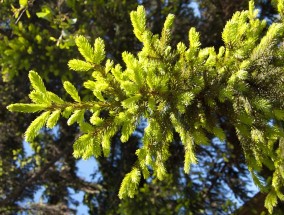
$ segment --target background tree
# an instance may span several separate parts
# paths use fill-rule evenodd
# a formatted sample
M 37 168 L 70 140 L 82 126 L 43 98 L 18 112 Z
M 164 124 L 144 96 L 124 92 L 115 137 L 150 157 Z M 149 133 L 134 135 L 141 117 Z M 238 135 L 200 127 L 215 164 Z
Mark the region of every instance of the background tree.
M 195 214 L 207 212 L 218 212 L 226 214 L 234 211 L 233 199 L 226 196 L 228 190 L 245 202 L 249 199 L 247 187 L 242 185 L 247 183 L 248 175 L 239 143 L 235 135 L 231 135 L 230 146 L 219 144 L 214 137 L 209 137 L 212 141 L 211 146 L 197 148 L 197 154 L 199 161 L 198 167 L 189 175 L 184 174 L 175 166 L 181 166 L 183 150 L 177 135 L 170 151 L 174 152 L 167 163 L 170 172 L 168 180 L 163 182 L 157 181 L 144 181 L 140 184 L 142 194 L 137 198 L 120 201 L 117 195 L 122 178 L 130 169 L 136 158 L 134 154 L 140 143 L 142 130 L 132 137 L 127 144 L 121 144 L 119 140 L 119 134 L 114 138 L 110 157 L 99 159 L 99 171 L 102 179 L 91 184 L 77 177 L 75 161 L 72 156 L 72 146 L 77 130 L 75 126 L 70 128 L 65 126 L 66 122 L 61 122 L 57 132 L 47 130 L 32 144 L 35 154 L 31 157 L 24 154 L 21 135 L 31 120 L 22 115 L 6 114 L 5 105 L 21 100 L 28 101 L 24 96 L 28 94 L 29 88 L 26 78 L 28 70 L 33 69 L 40 73 L 48 83 L 46 87 L 63 96 L 61 78 L 71 80 L 79 89 L 83 75 L 68 72 L 67 61 L 78 54 L 74 45 L 74 36 L 82 34 L 88 37 L 91 41 L 100 36 L 106 41 L 106 49 L 110 57 L 116 62 L 121 63 L 121 52 L 125 50 L 132 52 L 140 50 L 141 46 L 133 35 L 129 16 L 130 11 L 136 9 L 138 3 L 143 4 L 148 12 L 149 19 L 149 25 L 154 33 L 160 32 L 166 15 L 170 12 L 176 14 L 173 43 L 187 40 L 187 33 L 190 26 L 196 26 L 201 33 L 203 44 L 213 46 L 217 48 L 222 44 L 220 33 L 226 22 L 236 10 L 244 9 L 248 5 L 247 1 L 234 2 L 220 1 L 198 1 L 200 7 L 201 17 L 195 16 L 191 7 L 189 7 L 190 1 L 86 1 L 82 2 L 72 1 L 45 1 L 44 3 L 36 1 L 4 1 L 0 8 L 1 23 L 0 62 L 3 80 L 10 83 L 3 83 L 3 103 L 1 125 L 3 137 L 1 141 L 2 171 L 1 203 L 2 210 L 21 211 L 20 201 L 28 198 L 32 199 L 35 192 L 42 185 L 46 186 L 44 194 L 47 201 L 45 205 L 32 205 L 28 209 L 56 210 L 62 213 L 69 211 L 68 204 L 69 195 L 67 187 L 85 191 L 85 203 L 90 207 L 90 213 L 110 214 L 116 212 L 118 208 L 123 213 L 131 214 L 139 209 L 142 214 L 150 213 L 159 214 L 186 211 L 190 211 Z M 225 127 L 228 133 L 234 134 L 233 128 Z M 267 17 L 273 17 L 273 9 L 270 13 L 262 14 Z M 267 2 L 261 1 L 258 7 L 267 6 Z M 84 97 L 91 97 L 86 92 Z M 13 133 L 6 130 L 15 129 Z M 13 13 L 9 9 L 14 6 Z

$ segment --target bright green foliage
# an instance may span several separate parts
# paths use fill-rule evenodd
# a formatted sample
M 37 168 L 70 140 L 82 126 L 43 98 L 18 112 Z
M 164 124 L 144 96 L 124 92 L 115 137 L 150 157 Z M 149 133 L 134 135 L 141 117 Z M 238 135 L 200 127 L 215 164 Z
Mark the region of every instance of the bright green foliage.
M 50 113 L 51 112 L 47 111 L 43 113 L 32 122 L 28 128 L 25 134 L 26 141 L 31 142 L 37 135 L 40 129 L 44 126 L 50 115 Z
M 100 38 L 98 38 L 95 40 L 94 47 L 93 49 L 85 37 L 81 36 L 79 36 L 75 39 L 76 45 L 77 45 L 80 52 L 87 62 L 98 64 L 102 63 L 101 62 L 105 57 L 105 48 L 103 40 Z M 70 67 L 70 62 L 69 65 Z
M 23 7 L 27 6 L 28 2 L 28 0 L 19 0 L 20 6 Z
M 21 112 L 31 113 L 41 111 L 45 109 L 46 107 L 46 105 L 44 104 L 24 104 L 19 103 L 11 105 L 8 108 L 10 111 Z
M 94 62 L 95 54 L 94 56 L 94 51 L 93 49 L 85 37 L 81 36 L 78 36 L 75 41 L 80 53 L 84 57 L 86 61 L 90 62 Z
M 76 89 L 70 82 L 66 81 L 65 81 L 63 85 L 65 90 L 66 90 L 66 91 L 75 101 L 80 102 L 81 99 L 80 98 L 78 94 L 78 91 Z
M 143 40 L 142 36 L 146 29 L 146 21 L 145 10 L 143 6 L 138 6 L 137 11 L 134 11 L 130 13 L 131 21 L 133 25 L 134 29 L 134 33 L 138 40 L 142 42 Z
M 271 1 L 276 3 L 274 4 L 277 4 L 277 8 L 280 15 L 283 20 L 284 16 L 284 1 L 282 0 L 275 0 Z
M 82 61 L 83 60 L 72 59 L 74 60 L 70 60 L 68 64 L 69 68 L 76 71 L 90 71 L 88 70 L 92 69 L 93 66 L 88 62 Z
M 35 72 L 34 71 L 30 71 L 29 76 L 30 81 L 32 86 L 35 90 L 35 91 L 39 92 L 43 94 L 46 94 L 46 89 L 42 80 L 39 75 Z
M 99 64 L 104 60 L 105 56 L 105 46 L 103 40 L 101 38 L 97 38 L 95 41 L 94 46 L 94 57 L 95 55 L 94 63 Z
M 91 156 L 95 156 L 97 157 L 101 155 L 101 150 L 100 141 L 101 141 L 100 137 L 95 137 L 91 134 L 84 134 L 76 140 L 73 147 L 74 147 L 74 151 L 73 155 L 77 158 L 82 157 L 83 159 L 87 159 L 91 157 Z
M 52 112 L 47 121 L 46 126 L 48 128 L 52 128 L 56 125 L 58 120 L 60 116 L 61 111 L 60 110 L 56 110 Z
M 137 168 L 133 168 L 131 172 L 126 175 L 121 185 L 120 192 L 119 191 L 119 196 L 121 199 L 124 198 L 128 196 L 132 198 L 133 198 L 137 189 L 138 185 L 140 181 L 141 174 L 139 170 Z
M 75 123 L 76 122 L 80 123 L 81 122 L 83 121 L 84 114 L 84 110 L 76 110 L 70 117 L 67 122 L 67 123 L 69 126 Z
M 276 191 L 271 190 L 273 191 L 270 191 L 266 198 L 265 202 L 265 206 L 269 211 L 271 214 L 273 210 L 273 206 L 274 208 L 277 204 L 277 196 L 275 192 Z
M 47 122 L 47 127 L 53 127 L 61 111 L 69 126 L 77 122 L 83 134 L 74 142 L 74 156 L 86 159 L 92 156 L 109 155 L 111 139 L 117 132 L 121 130 L 121 141 L 126 142 L 142 118 L 147 119 L 148 125 L 145 129 L 142 147 L 135 152 L 138 158 L 133 169 L 124 178 L 119 193 L 119 198 L 134 197 L 142 174 L 146 179 L 153 171 L 153 176 L 161 180 L 167 178 L 166 162 L 170 155 L 169 147 L 173 139 L 173 132 L 178 133 L 184 146 L 184 173 L 190 173 L 190 165 L 197 162 L 194 151 L 196 144 L 209 144 L 208 135 L 213 135 L 226 142 L 229 135 L 222 128 L 222 123 L 228 123 L 235 129 L 243 148 L 247 163 L 256 184 L 270 191 L 265 203 L 270 212 L 277 202 L 277 197 L 283 200 L 283 195 L 280 191 L 284 181 L 283 172 L 283 122 L 284 94 L 283 81 L 284 57 L 283 42 L 284 22 L 274 23 L 265 31 L 266 22 L 257 18 L 258 14 L 252 1 L 248 11 L 237 12 L 227 24 L 222 34 L 224 44 L 217 53 L 213 47 L 201 48 L 199 34 L 193 27 L 189 31 L 189 48 L 183 43 L 179 42 L 176 48 L 170 45 L 170 29 L 175 16 L 169 15 L 166 19 L 161 36 L 155 35 L 146 28 L 146 11 L 141 5 L 130 15 L 135 35 L 143 44 L 142 50 L 136 55 L 126 52 L 122 53 L 125 68 L 108 60 L 103 63 L 105 57 L 104 44 L 100 37 L 96 40 L 93 48 L 83 35 L 76 38 L 76 44 L 85 61 L 72 59 L 69 63 L 69 67 L 77 71 L 86 71 L 93 70 L 92 76 L 83 84 L 85 88 L 91 90 L 97 99 L 93 101 L 82 101 L 75 87 L 68 80 L 63 83 L 64 88 L 75 102 L 65 102 L 58 98 L 51 101 L 52 94 L 46 90 L 41 79 L 34 71 L 29 76 L 34 90 L 31 97 L 34 104 L 47 106 L 30 106 L 22 104 L 15 104 L 8 107 L 11 111 L 33 112 L 41 110 L 46 111 L 31 124 L 26 133 L 27 140 L 32 141 L 39 129 Z M 255 172 L 260 171 L 264 165 L 274 171 L 272 182 L 261 183 Z M 90 119 L 84 117 L 86 111 L 92 112 Z M 101 117 L 101 112 L 106 112 L 107 116 Z

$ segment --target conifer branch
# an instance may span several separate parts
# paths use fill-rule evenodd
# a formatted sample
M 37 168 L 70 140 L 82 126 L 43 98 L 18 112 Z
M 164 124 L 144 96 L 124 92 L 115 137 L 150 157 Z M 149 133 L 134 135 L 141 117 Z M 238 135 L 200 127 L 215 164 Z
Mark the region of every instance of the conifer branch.
M 265 204 L 271 213 L 279 198 L 284 200 L 284 195 L 280 192 L 284 179 L 280 165 L 274 161 L 282 162 L 277 143 L 284 135 L 281 125 L 283 118 L 283 103 L 266 96 L 274 94 L 283 98 L 283 79 L 272 78 L 283 75 L 283 45 L 284 25 L 283 21 L 273 24 L 266 30 L 266 21 L 259 19 L 253 1 L 249 2 L 249 10 L 235 13 L 231 20 L 227 22 L 222 33 L 224 44 L 217 53 L 213 47 L 202 48 L 199 33 L 192 27 L 188 33 L 189 47 L 179 42 L 176 48 L 170 47 L 171 28 L 174 18 L 173 14 L 167 17 L 161 35 L 154 35 L 146 26 L 146 10 L 141 6 L 130 14 L 135 36 L 143 43 L 143 49 L 136 55 L 125 52 L 121 55 L 126 66 L 116 65 L 110 60 L 106 60 L 105 46 L 102 39 L 97 38 L 93 47 L 84 36 L 77 37 L 75 41 L 79 51 L 85 60 L 71 59 L 68 66 L 75 71 L 92 71 L 92 78 L 83 83 L 84 87 L 92 92 L 96 98 L 92 101 L 83 102 L 76 87 L 66 80 L 63 85 L 65 90 L 75 102 L 66 102 L 46 89 L 42 80 L 35 72 L 31 71 L 29 76 L 33 89 L 29 96 L 33 104 L 16 104 L 8 106 L 9 111 L 33 112 L 44 111 L 30 126 L 27 131 L 27 140 L 32 140 L 45 123 L 50 128 L 56 124 L 60 114 L 66 118 L 68 126 L 78 122 L 82 134 L 74 143 L 74 156 L 86 159 L 92 156 L 110 155 L 111 139 L 117 132 L 121 130 L 121 141 L 126 142 L 134 131 L 142 116 L 147 119 L 148 125 L 145 129 L 142 147 L 136 151 L 138 161 L 131 171 L 124 177 L 119 194 L 119 198 L 132 197 L 137 193 L 140 178 L 149 176 L 149 169 L 153 169 L 153 177 L 163 180 L 167 174 L 165 164 L 170 155 L 169 146 L 173 139 L 173 132 L 178 133 L 184 146 L 185 153 L 184 170 L 189 175 L 191 165 L 197 162 L 194 150 L 197 145 L 210 143 L 209 136 L 218 137 L 221 141 L 228 142 L 230 138 L 222 127 L 221 117 L 231 126 L 243 147 L 248 167 L 255 181 L 263 190 L 270 189 Z M 274 171 L 271 184 L 262 184 L 256 172 L 265 166 Z M 278 9 L 281 16 L 284 3 L 278 0 Z M 85 119 L 85 111 L 90 111 L 92 115 L 89 119 Z M 101 116 L 102 111 L 107 111 L 107 116 Z

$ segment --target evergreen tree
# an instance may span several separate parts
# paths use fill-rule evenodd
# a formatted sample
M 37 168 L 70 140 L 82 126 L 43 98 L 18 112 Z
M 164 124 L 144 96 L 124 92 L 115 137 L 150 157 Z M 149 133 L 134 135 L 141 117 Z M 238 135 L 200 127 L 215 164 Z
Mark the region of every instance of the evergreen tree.
M 16 77 L 19 72 L 23 78 L 25 71 L 33 68 L 45 78 L 47 87 L 61 97 L 66 99 L 61 87 L 60 77 L 73 83 L 77 88 L 81 89 L 80 79 L 89 78 L 86 73 L 61 73 L 66 70 L 67 60 L 75 55 L 73 44 L 74 35 L 83 34 L 91 38 L 102 37 L 106 43 L 107 56 L 117 63 L 124 65 L 120 54 L 125 50 L 136 53 L 143 47 L 132 35 L 128 12 L 136 8 L 137 3 L 112 1 L 102 2 L 98 1 L 81 3 L 74 1 L 59 2 L 49 1 L 42 3 L 30 1 L 27 8 L 16 5 L 16 1 L 5 1 L 0 8 L 5 25 L 1 25 L 1 37 L 6 39 L 0 44 L 1 54 L 1 69 L 5 80 L 12 80 L 4 86 L 13 88 L 12 83 L 16 86 L 23 85 L 23 88 L 15 88 L 15 98 L 7 98 L 3 106 L 18 101 L 23 97 L 23 103 L 28 101 L 22 94 L 27 94 L 28 88 L 26 81 Z M 93 185 L 93 192 L 86 192 L 85 201 L 92 213 L 116 213 L 119 203 L 121 213 L 131 213 L 138 210 L 143 214 L 149 213 L 158 214 L 186 211 L 190 211 L 195 214 L 209 212 L 229 213 L 235 209 L 232 203 L 225 194 L 231 189 L 235 195 L 246 201 L 248 197 L 246 187 L 241 185 L 246 182 L 247 176 L 239 140 L 235 133 L 235 129 L 227 121 L 222 124 L 228 141 L 221 145 L 212 138 L 216 135 L 205 132 L 209 145 L 196 145 L 195 149 L 199 167 L 204 170 L 193 169 L 189 175 L 177 168 L 182 166 L 184 150 L 178 134 L 173 133 L 173 140 L 169 146 L 171 154 L 165 164 L 168 171 L 166 179 L 162 181 L 153 178 L 149 181 L 142 180 L 139 185 L 139 195 L 132 199 L 125 199 L 121 201 L 117 198 L 118 189 L 125 174 L 130 171 L 137 158 L 134 152 L 141 146 L 140 135 L 131 136 L 128 143 L 120 144 L 120 132 L 112 138 L 111 151 L 109 158 L 99 158 L 102 180 L 98 182 L 104 189 Z M 17 167 L 17 161 L 10 163 L 8 156 L 12 157 L 14 151 L 19 160 L 28 161 L 29 168 L 21 168 L 22 173 L 12 177 L 12 173 L 1 175 L 1 180 L 15 183 L 25 175 L 24 181 L 29 178 L 33 169 L 42 170 L 45 174 L 44 181 L 37 177 L 29 184 L 20 183 L 23 192 L 18 192 L 15 199 L 11 198 L 7 201 L 2 201 L 1 208 L 14 205 L 12 210 L 22 210 L 17 202 L 21 199 L 32 198 L 34 191 L 41 185 L 50 186 L 46 190 L 45 195 L 48 200 L 47 205 L 32 205 L 35 210 L 54 211 L 64 213 L 68 208 L 66 198 L 70 198 L 66 187 L 73 187 L 78 190 L 90 191 L 90 184 L 77 180 L 75 162 L 72 157 L 72 141 L 77 130 L 74 124 L 70 131 L 65 125 L 66 121 L 62 120 L 59 127 L 60 135 L 58 140 L 46 129 L 42 130 L 36 144 L 32 144 L 34 149 L 41 145 L 33 158 L 24 159 L 24 154 L 19 150 L 22 146 L 20 134 L 27 125 L 26 115 L 10 115 L 9 120 L 3 107 L 3 124 L 5 131 L 1 134 L 8 134 L 7 128 L 16 128 L 15 124 L 19 127 L 19 138 L 9 144 L 5 138 L 1 144 L 6 147 L 2 159 L 5 163 L 5 173 L 10 172 L 10 165 Z M 229 7 L 226 18 L 220 16 L 224 21 L 218 22 L 214 19 L 205 21 L 201 12 L 201 20 L 197 20 L 188 6 L 189 1 L 143 1 L 149 18 L 147 22 L 152 32 L 159 33 L 163 26 L 163 21 L 169 12 L 176 14 L 175 24 L 172 28 L 172 48 L 180 41 L 187 43 L 186 32 L 189 27 L 198 23 L 197 29 L 201 32 L 202 48 L 212 44 L 217 51 L 221 45 L 220 37 L 213 42 L 205 35 L 213 35 L 214 30 L 204 26 L 216 26 L 220 33 L 227 20 L 237 8 Z M 8 18 L 10 13 L 4 6 L 12 5 L 20 10 L 17 18 Z M 62 169 L 56 168 L 49 160 L 56 161 L 50 157 L 64 160 Z M 85 102 L 93 99 L 86 91 L 79 91 Z M 35 39 L 38 33 L 42 39 L 41 45 Z M 102 118 L 109 117 L 107 111 L 100 114 Z M 2 98 L 6 98 L 8 88 L 4 89 Z M 37 157 L 47 161 L 41 163 L 35 161 Z M 31 45 L 33 50 L 32 54 L 26 53 Z M 36 32 L 25 30 L 34 28 L 29 26 L 35 26 Z M 227 191 L 224 187 L 224 183 L 231 187 Z M 16 123 L 8 125 L 13 117 Z M 67 145 L 69 149 L 67 154 L 64 150 Z M 69 170 L 67 177 L 64 168 Z M 3 187 L 12 187 L 4 183 Z M 20 184 L 15 184 L 18 189 Z M 59 176 L 63 174 L 65 179 Z M 16 25 L 12 24 L 17 21 Z
M 284 2 L 279 0 L 277 4 L 280 20 L 276 21 L 266 28 L 266 21 L 258 19 L 258 14 L 251 0 L 249 10 L 235 13 L 231 20 L 226 24 L 222 33 L 224 44 L 217 52 L 213 47 L 201 48 L 199 34 L 193 27 L 189 31 L 189 47 L 180 41 L 176 47 L 171 46 L 171 29 L 174 19 L 173 15 L 167 15 L 160 35 L 154 34 L 146 27 L 146 10 L 141 6 L 130 14 L 135 36 L 143 45 L 142 50 L 135 55 L 123 51 L 122 56 L 125 68 L 110 59 L 105 60 L 105 46 L 102 38 L 97 38 L 92 46 L 84 36 L 76 37 L 75 42 L 83 58 L 70 60 L 68 64 L 71 69 L 80 72 L 87 72 L 89 76 L 82 85 L 93 92 L 95 99 L 82 99 L 74 85 L 66 80 L 62 85 L 73 101 L 64 100 L 47 89 L 39 75 L 33 71 L 28 74 L 33 89 L 29 95 L 33 103 L 18 103 L 8 106 L 8 110 L 29 113 L 42 112 L 30 125 L 25 134 L 26 141 L 32 142 L 42 127 L 53 128 L 61 115 L 67 119 L 68 126 L 77 123 L 80 128 L 81 134 L 73 145 L 73 156 L 87 159 L 91 156 L 109 156 L 111 152 L 111 140 L 119 131 L 121 142 L 127 142 L 142 119 L 147 119 L 147 123 L 140 146 L 136 151 L 137 159 L 129 173 L 125 175 L 118 194 L 121 199 L 138 195 L 141 178 L 162 181 L 170 177 L 166 164 L 172 154 L 170 146 L 174 140 L 174 132 L 178 134 L 184 149 L 184 173 L 189 174 L 191 165 L 197 162 L 195 148 L 212 143 L 208 137 L 215 137 L 230 147 L 232 133 L 227 131 L 231 128 L 242 147 L 246 162 L 255 182 L 262 191 L 269 192 L 264 203 L 270 214 L 278 200 L 283 200 L 282 188 L 283 178 L 282 144 L 284 135 L 282 131 L 283 111 L 283 82 L 281 78 L 283 74 L 283 49 L 281 45 L 284 27 L 282 21 Z M 260 173 L 263 168 L 267 168 L 274 173 L 270 180 L 263 181 Z

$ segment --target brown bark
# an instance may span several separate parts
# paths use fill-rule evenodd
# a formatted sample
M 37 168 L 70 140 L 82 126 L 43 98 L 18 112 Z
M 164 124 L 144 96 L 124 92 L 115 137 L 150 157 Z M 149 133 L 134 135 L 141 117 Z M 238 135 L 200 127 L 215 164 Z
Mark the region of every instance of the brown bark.
M 262 211 L 268 213 L 267 209 L 264 206 L 264 202 L 267 194 L 259 192 L 253 198 L 247 202 L 233 214 L 236 215 L 260 215 Z

